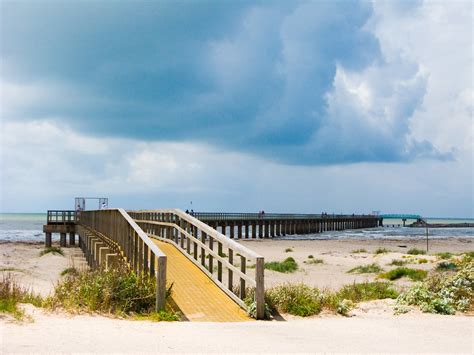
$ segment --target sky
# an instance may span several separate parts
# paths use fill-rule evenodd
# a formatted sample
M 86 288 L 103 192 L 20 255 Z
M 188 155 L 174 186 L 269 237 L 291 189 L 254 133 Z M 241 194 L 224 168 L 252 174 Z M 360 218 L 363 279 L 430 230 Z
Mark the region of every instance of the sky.
M 192 209 L 196 211 L 334 213 L 412 213 L 435 217 L 474 217 L 473 32 L 473 3 L 469 1 L 156 1 L 1 1 L 0 11 L 0 212 L 42 212 L 48 209 L 73 209 L 74 196 L 109 196 L 109 206 L 129 209 L 170 208 Z

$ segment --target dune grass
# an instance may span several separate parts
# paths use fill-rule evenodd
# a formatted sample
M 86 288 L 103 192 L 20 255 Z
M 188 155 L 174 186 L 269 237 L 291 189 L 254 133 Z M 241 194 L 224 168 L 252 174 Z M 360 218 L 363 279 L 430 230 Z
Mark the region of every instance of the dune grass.
M 320 290 L 302 283 L 294 284 L 289 283 L 277 286 L 266 290 L 265 299 L 269 310 L 274 313 L 288 313 L 294 315 L 305 317 L 320 313 L 324 309 L 336 313 L 345 315 L 356 303 L 378 299 L 395 298 L 399 295 L 388 282 L 366 282 L 364 283 L 356 283 L 345 286 L 338 291 Z M 251 298 L 253 297 L 252 292 L 249 292 Z
M 284 261 L 280 262 L 276 261 L 270 262 L 264 264 L 265 268 L 271 270 L 283 273 L 291 273 L 295 272 L 298 268 L 298 265 L 294 258 L 290 257 L 289 257 L 284 260 Z
M 398 260 L 394 259 L 390 264 L 387 265 L 399 266 L 403 266 L 410 262 L 407 260 Z
M 355 254 L 360 253 L 367 253 L 367 250 L 365 249 L 357 249 L 350 252 L 353 253 L 357 253 Z
M 40 252 L 40 256 L 46 255 L 46 254 L 50 253 L 54 255 L 60 255 L 64 256 L 64 253 L 62 249 L 57 247 L 48 247 L 46 248 Z
M 435 255 L 442 259 L 451 259 L 453 255 L 452 253 L 448 252 L 440 252 Z
M 378 264 L 374 263 L 371 264 L 358 266 L 346 272 L 349 273 L 360 273 L 358 274 L 367 273 L 377 273 L 383 271 L 383 270 Z
M 79 273 L 77 269 L 74 267 L 69 267 L 65 269 L 61 272 L 61 276 L 70 275 L 77 275 Z
M 16 319 L 21 321 L 24 317 L 24 312 L 18 308 L 18 303 L 30 303 L 36 306 L 41 306 L 43 301 L 41 297 L 24 288 L 19 285 L 12 274 L 8 273 L 9 274 L 3 274 L 0 283 L 0 313 L 7 313 L 12 315 Z
M 287 248 L 286 250 L 285 248 L 285 253 L 292 252 L 293 252 L 293 249 L 291 248 Z
M 437 271 L 456 271 L 458 267 L 457 266 L 455 263 L 451 262 L 442 262 L 438 264 L 436 268 Z
M 381 254 L 388 253 L 391 251 L 385 248 L 377 248 L 374 252 L 374 254 L 378 255 Z
M 407 254 L 412 255 L 425 255 L 426 253 L 426 251 L 421 249 L 416 248 L 412 248 L 407 251 Z
M 409 277 L 411 280 L 416 281 L 421 281 L 426 278 L 427 274 L 427 271 L 423 270 L 408 268 L 404 267 L 401 267 L 394 269 L 380 275 L 377 277 L 387 279 L 392 281 L 395 280 L 399 279 L 403 277 Z
M 309 259 L 303 262 L 306 264 L 323 264 L 324 262 L 324 260 L 322 259 L 313 258 L 309 258 Z

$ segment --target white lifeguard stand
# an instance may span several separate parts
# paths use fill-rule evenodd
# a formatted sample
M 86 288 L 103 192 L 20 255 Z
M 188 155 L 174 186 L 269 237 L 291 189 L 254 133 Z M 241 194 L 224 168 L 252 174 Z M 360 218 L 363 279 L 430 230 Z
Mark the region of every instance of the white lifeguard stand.
M 74 210 L 77 212 L 78 211 L 92 210 L 99 209 L 99 210 L 108 208 L 108 198 L 104 197 L 76 197 L 75 200 Z M 91 202 L 86 204 L 86 202 L 90 202 L 89 201 Z

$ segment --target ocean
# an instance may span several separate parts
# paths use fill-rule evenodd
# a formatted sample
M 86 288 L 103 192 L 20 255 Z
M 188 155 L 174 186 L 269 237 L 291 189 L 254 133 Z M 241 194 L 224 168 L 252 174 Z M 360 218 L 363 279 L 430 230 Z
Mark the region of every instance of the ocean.
M 299 239 L 314 240 L 346 238 L 383 239 L 418 239 L 427 237 L 425 228 L 414 228 L 397 226 L 402 224 L 402 220 L 387 220 L 383 222 L 388 225 L 384 227 L 364 229 L 326 232 L 318 234 L 302 235 L 295 235 L 280 237 L 282 239 Z M 44 234 L 41 229 L 46 222 L 46 214 L 42 213 L 16 214 L 7 214 L 0 214 L 0 241 L 44 241 Z M 428 232 L 431 239 L 440 239 L 457 237 L 470 238 L 474 238 L 474 228 L 429 228 Z M 445 224 L 454 223 L 474 223 L 474 219 L 427 218 L 427 223 L 441 223 Z

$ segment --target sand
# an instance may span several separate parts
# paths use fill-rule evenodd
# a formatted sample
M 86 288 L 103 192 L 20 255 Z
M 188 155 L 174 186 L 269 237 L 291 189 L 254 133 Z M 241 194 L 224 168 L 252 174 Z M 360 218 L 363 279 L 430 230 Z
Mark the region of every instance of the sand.
M 346 317 L 329 314 L 323 314 L 305 319 L 284 314 L 282 321 L 259 321 L 247 323 L 195 323 L 189 322 L 157 323 L 110 318 L 94 315 L 73 315 L 46 312 L 31 305 L 21 305 L 34 321 L 19 323 L 4 315 L 0 315 L 0 347 L 2 353 L 61 352 L 118 352 L 122 353 L 165 352 L 175 353 L 244 352 L 270 353 L 307 352 L 328 352 L 447 353 L 474 353 L 473 318 L 465 315 L 447 316 L 424 314 L 416 310 L 400 316 L 393 315 L 393 300 L 379 300 L 360 304 Z M 260 241 L 243 241 L 242 243 L 264 256 L 266 261 L 281 260 L 289 256 L 295 257 L 301 269 L 293 274 L 282 274 L 267 270 L 265 274 L 266 287 L 285 282 L 303 282 L 323 288 L 336 289 L 348 283 L 375 279 L 376 275 L 348 274 L 348 270 L 356 266 L 375 262 L 386 270 L 394 267 L 386 265 L 394 259 L 402 259 L 408 249 L 414 247 L 423 248 L 425 243 L 394 240 L 335 240 L 313 241 L 264 240 Z M 38 256 L 43 245 L 36 243 L 1 243 L 0 248 L 0 269 L 14 269 L 21 283 L 44 295 L 52 292 L 54 285 L 60 278 L 60 272 L 66 267 L 83 265 L 84 261 L 78 248 L 64 248 L 66 257 L 52 255 Z M 470 239 L 433 240 L 430 246 L 433 253 L 448 251 L 455 253 L 474 251 L 474 246 Z M 425 264 L 414 264 L 408 266 L 426 269 L 434 268 L 438 261 L 434 255 L 413 257 L 413 262 L 419 259 L 430 260 Z M 324 260 L 323 264 L 305 264 L 309 255 Z M 380 247 L 387 248 L 392 252 L 374 256 L 373 251 Z M 402 288 L 412 282 L 404 280 L 396 282 L 396 286 Z M 366 249 L 368 253 L 351 253 L 357 249 Z M 291 247 L 291 252 L 284 251 Z

